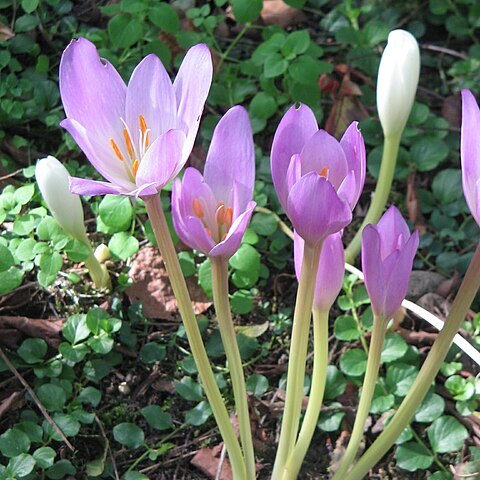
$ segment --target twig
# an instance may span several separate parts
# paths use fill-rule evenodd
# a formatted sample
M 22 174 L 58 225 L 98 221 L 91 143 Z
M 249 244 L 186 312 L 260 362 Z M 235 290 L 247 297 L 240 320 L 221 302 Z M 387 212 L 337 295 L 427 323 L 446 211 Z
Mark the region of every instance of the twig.
M 10 370 L 25 388 L 43 415 L 47 421 L 47 422 L 51 424 L 55 431 L 59 434 L 63 441 L 72 452 L 76 450 L 75 449 L 55 422 L 48 413 L 32 389 L 11 362 L 0 347 L 0 356 Z
M 23 169 L 18 169 L 20 170 L 17 170 L 4 176 L 0 177 L 0 182 L 4 180 L 6 180 L 10 178 L 15 176 L 23 171 Z
M 215 480 L 221 480 L 221 476 L 224 463 L 226 456 L 226 448 L 225 444 L 223 444 L 219 461 L 216 474 Z
M 424 49 L 442 53 L 464 60 L 468 60 L 468 56 L 460 52 L 455 51 L 455 50 L 435 45 L 431 44 L 422 44 L 422 48 Z
M 120 480 L 120 476 L 119 476 L 116 464 L 115 459 L 112 452 L 110 447 L 110 443 L 107 437 L 104 429 L 102 424 L 97 415 L 95 415 L 95 420 L 100 430 L 102 435 L 106 442 L 108 451 L 112 464 L 116 480 Z

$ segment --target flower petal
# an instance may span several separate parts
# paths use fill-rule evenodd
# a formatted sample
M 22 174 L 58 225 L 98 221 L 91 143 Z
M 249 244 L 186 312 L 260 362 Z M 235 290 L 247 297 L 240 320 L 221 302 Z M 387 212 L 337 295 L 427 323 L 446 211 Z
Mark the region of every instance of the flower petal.
M 150 54 L 139 63 L 133 72 L 129 82 L 126 97 L 126 121 L 135 145 L 139 146 L 140 120 L 140 114 L 144 119 L 149 130 L 150 143 L 167 131 L 177 127 L 176 99 L 172 83 L 160 59 L 155 54 Z
M 384 277 L 382 261 L 380 257 L 381 245 L 381 239 L 376 227 L 370 224 L 364 228 L 362 235 L 362 268 L 364 276 L 365 286 L 370 297 L 372 309 L 376 315 L 381 315 L 384 304 Z
M 59 73 L 60 93 L 67 118 L 75 120 L 87 131 L 90 138 L 96 138 L 90 142 L 95 146 L 109 151 L 109 155 L 104 156 L 103 151 L 98 154 L 101 163 L 105 165 L 104 170 L 114 166 L 115 162 L 119 163 L 110 145 L 110 139 L 114 140 L 120 147 L 122 139 L 123 124 L 121 120 L 125 115 L 126 86 L 119 74 L 111 64 L 105 60 L 101 61 L 95 46 L 83 37 L 71 42 L 62 55 Z M 91 162 L 95 162 L 91 154 L 87 154 Z
M 287 200 L 287 213 L 294 227 L 302 238 L 312 246 L 316 245 L 327 236 L 339 231 L 351 222 L 352 214 L 348 203 L 340 199 L 331 183 L 323 177 L 319 176 L 316 172 L 311 172 L 304 176 L 292 187 Z
M 407 224 L 400 212 L 393 204 L 383 215 L 377 223 L 377 227 L 381 240 L 381 259 L 383 260 L 393 251 L 398 248 L 402 248 L 410 237 L 411 235 Z
M 256 202 L 250 201 L 245 211 L 239 215 L 230 228 L 226 237 L 223 241 L 219 243 L 210 251 L 209 255 L 210 257 L 221 256 L 229 259 L 239 248 L 252 214 L 256 206 Z
M 310 137 L 306 142 L 301 152 L 302 172 L 302 176 L 312 171 L 320 174 L 326 168 L 327 178 L 337 190 L 348 172 L 348 165 L 344 150 L 336 139 L 324 130 L 320 130 Z
M 84 179 L 75 177 L 69 177 L 69 184 L 70 192 L 74 194 L 81 195 L 93 195 L 116 194 L 128 194 L 128 190 L 125 189 L 117 185 L 105 182 L 97 181 L 88 179 Z
M 81 149 L 85 154 L 92 165 L 103 177 L 113 184 L 117 184 L 125 189 L 134 188 L 134 184 L 129 179 L 125 169 L 125 163 L 116 158 L 110 147 L 105 144 L 95 133 L 91 134 L 85 127 L 73 119 L 67 118 L 59 124 L 68 131 Z
M 218 201 L 223 201 L 227 205 L 232 205 L 232 193 L 234 180 L 237 184 L 236 191 L 239 211 L 243 211 L 252 197 L 255 178 L 255 158 L 253 136 L 247 111 L 242 106 L 235 106 L 226 112 L 219 122 L 214 131 L 212 140 L 208 152 L 204 172 L 205 182 L 209 185 Z
M 478 139 L 478 133 L 480 129 L 480 110 L 473 94 L 468 90 L 464 89 L 462 92 L 462 114 L 461 137 L 461 147 L 462 181 L 465 198 L 470 210 L 476 221 L 480 224 L 480 213 L 477 209 L 479 205 L 476 201 L 475 185 L 480 177 L 480 142 Z
M 292 156 L 301 152 L 306 141 L 318 131 L 318 125 L 312 110 L 307 106 L 302 104 L 297 108 L 295 105 L 290 108 L 283 117 L 276 131 L 273 141 L 271 153 L 271 169 L 274 186 L 282 206 L 285 210 L 287 205 L 288 191 L 286 184 L 286 180 L 287 172 Z
M 358 127 L 358 122 L 352 122 L 345 132 L 340 141 L 340 144 L 345 153 L 348 165 L 348 170 L 354 172 L 355 180 L 355 186 L 353 198 L 351 205 L 353 209 L 356 205 L 363 189 L 366 175 L 366 151 L 363 136 Z
M 185 162 L 188 157 L 193 147 L 203 109 L 212 81 L 213 69 L 210 51 L 205 44 L 200 44 L 193 47 L 187 52 L 176 77 L 173 86 L 176 94 L 178 120 L 177 127 L 183 130 L 186 136 L 186 141 L 184 147 Z
M 179 130 L 169 130 L 154 141 L 142 159 L 139 166 L 136 178 L 137 187 L 147 183 L 155 183 L 157 186 L 157 190 L 159 190 L 174 178 L 176 169 L 182 158 L 182 151 L 185 140 L 185 134 Z

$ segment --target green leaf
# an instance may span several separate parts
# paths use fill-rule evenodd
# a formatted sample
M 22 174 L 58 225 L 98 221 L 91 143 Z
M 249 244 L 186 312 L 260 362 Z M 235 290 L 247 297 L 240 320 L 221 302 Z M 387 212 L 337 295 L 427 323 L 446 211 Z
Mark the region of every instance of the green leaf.
M 386 335 L 381 355 L 381 363 L 389 363 L 399 359 L 403 357 L 408 350 L 408 346 L 404 339 L 397 333 L 393 332 Z
M 33 453 L 33 457 L 38 467 L 45 469 L 50 467 L 53 465 L 56 454 L 55 450 L 50 447 L 40 447 Z
M 423 137 L 414 142 L 410 150 L 411 157 L 418 170 L 422 172 L 430 171 L 434 169 L 447 158 L 449 152 L 449 148 L 443 140 L 433 137 Z
M 47 352 L 47 344 L 43 339 L 39 338 L 31 338 L 25 340 L 21 345 L 17 351 L 18 355 L 28 364 L 33 364 L 41 362 L 45 356 Z
M 333 432 L 339 430 L 342 420 L 345 415 L 345 412 L 341 410 L 343 405 L 338 402 L 333 402 L 328 406 L 331 408 L 338 407 L 340 411 L 321 411 L 317 425 L 320 430 L 327 432 Z
M 284 57 L 276 53 L 271 55 L 265 60 L 264 67 L 264 74 L 266 78 L 274 78 L 279 76 L 283 74 L 287 70 L 288 66 L 288 61 L 283 58 Z
M 351 376 L 360 376 L 364 374 L 366 370 L 367 359 L 367 355 L 364 350 L 355 348 L 350 350 L 349 350 L 342 355 L 340 359 L 340 368 L 344 374 Z
M 415 414 L 414 421 L 422 423 L 430 423 L 442 415 L 445 407 L 445 402 L 443 398 L 439 395 L 435 393 L 427 395 L 424 399 L 422 403 Z
M 16 267 L 10 267 L 9 269 L 0 273 L 0 296 L 11 291 L 20 286 L 22 282 L 24 277 L 24 273 Z
M 101 202 L 99 206 L 99 216 L 105 225 L 107 225 L 110 229 L 110 233 L 120 232 L 129 229 L 133 214 L 133 209 L 129 197 L 117 195 L 106 195 Z
M 7 270 L 15 264 L 14 258 L 9 249 L 5 245 L 0 244 L 0 272 L 3 272 Z M 17 248 L 16 255 L 19 260 L 24 260 L 18 254 L 18 246 Z M 32 239 L 28 239 L 21 242 L 23 243 L 26 241 L 33 240 L 34 244 L 36 242 Z M 25 259 L 28 260 L 34 258 L 29 256 L 30 257 Z
M 387 368 L 386 383 L 390 392 L 400 397 L 404 397 L 408 392 L 418 372 L 417 367 L 401 363 L 396 363 L 394 364 L 390 364 Z
M 250 115 L 255 118 L 262 119 L 267 119 L 273 116 L 276 112 L 278 107 L 276 100 L 274 96 L 268 93 L 262 92 L 258 92 L 253 98 L 250 103 L 249 110 Z
M 212 414 L 211 407 L 207 401 L 203 401 L 198 404 L 192 409 L 186 412 L 185 418 L 185 422 L 191 425 L 195 426 L 199 426 L 205 423 Z
M 87 338 L 90 334 L 90 330 L 87 325 L 86 319 L 86 315 L 82 314 L 77 314 L 69 317 L 62 331 L 64 337 L 73 345 Z
M 4 457 L 10 458 L 15 457 L 23 453 L 27 453 L 29 451 L 31 443 L 28 435 L 19 429 L 13 428 L 14 429 L 9 429 L 0 436 L 0 451 Z
M 50 216 L 47 216 L 42 219 L 38 225 L 36 229 L 36 233 L 39 239 L 45 241 L 52 240 L 56 236 L 62 234 L 63 232 L 61 228 L 54 218 Z
M 187 400 L 192 401 L 200 401 L 204 399 L 204 394 L 201 385 L 196 382 L 189 376 L 184 376 L 180 382 L 176 381 L 174 383 L 176 391 L 181 397 Z
M 332 400 L 337 398 L 345 392 L 346 385 L 346 381 L 344 376 L 337 367 L 333 365 L 328 365 L 327 370 L 326 383 L 324 397 L 327 400 Z
M 238 290 L 230 297 L 231 307 L 233 312 L 239 314 L 245 314 L 250 313 L 253 309 L 253 297 L 250 291 L 246 290 Z
M 463 197 L 463 192 L 461 187 L 462 183 L 461 176 L 461 169 L 445 169 L 438 173 L 435 177 L 432 183 L 432 191 L 435 197 L 442 205 L 446 205 L 458 199 Z
M 260 256 L 257 250 L 252 246 L 248 244 L 242 244 L 236 253 L 230 258 L 229 263 L 231 267 L 238 270 L 251 272 L 253 271 L 257 272 L 257 277 L 260 266 Z
M 30 14 L 34 12 L 37 8 L 39 4 L 39 0 L 22 0 L 21 4 L 24 11 L 28 14 Z
M 94 387 L 89 386 L 84 388 L 83 388 L 79 395 L 78 394 L 77 400 L 82 403 L 87 403 L 94 407 L 97 407 L 101 400 L 102 395 L 100 391 Z
M 246 360 L 252 357 L 258 351 L 259 347 L 259 343 L 257 339 L 243 335 L 242 333 L 237 333 L 237 342 L 240 354 L 242 360 Z
M 39 266 L 42 271 L 45 275 L 55 275 L 59 272 L 62 267 L 63 263 L 63 259 L 61 255 L 57 252 L 47 253 L 39 255 Z
M 90 256 L 91 252 L 90 247 L 83 242 L 76 239 L 71 239 L 65 247 L 65 252 L 70 260 L 74 262 L 80 262 L 86 260 Z
M 200 285 L 208 296 L 211 297 L 213 296 L 212 283 L 212 276 L 211 263 L 209 258 L 199 265 L 198 272 L 198 280 Z
M 15 190 L 14 197 L 15 200 L 18 204 L 23 205 L 27 204 L 32 198 L 35 191 L 35 184 L 29 184 L 21 187 Z
M 231 0 L 234 15 L 237 22 L 242 23 L 252 22 L 254 20 L 259 16 L 261 11 L 263 7 L 263 0 Z
M 386 411 L 393 407 L 395 402 L 394 395 L 390 393 L 385 393 L 385 390 L 383 386 L 378 383 L 375 388 L 374 395 L 369 409 L 370 413 L 378 414 Z
M 441 416 L 432 423 L 427 432 L 430 443 L 435 453 L 445 453 L 460 450 L 464 445 L 465 440 L 469 437 L 468 431 L 457 419 L 451 416 Z
M 136 449 L 141 446 L 144 442 L 144 432 L 137 425 L 130 423 L 120 423 L 113 428 L 113 436 L 115 440 L 121 444 L 126 446 L 132 449 Z
M 171 34 L 175 34 L 179 29 L 180 22 L 179 21 L 179 17 L 177 11 L 171 6 L 166 3 L 156 3 L 150 10 L 148 19 L 156 26 L 166 32 Z
M 76 469 L 69 460 L 64 459 L 57 462 L 51 467 L 46 471 L 46 476 L 50 479 L 55 480 L 59 480 L 65 478 L 69 475 L 71 476 L 76 474 Z
M 111 42 L 114 48 L 118 49 L 122 48 L 126 49 L 132 46 L 140 40 L 141 40 L 144 34 L 143 24 L 137 19 L 122 15 L 119 15 L 112 18 L 108 23 L 108 31 Z
M 130 257 L 137 252 L 139 248 L 139 244 L 138 240 L 127 232 L 120 232 L 114 234 L 110 240 L 108 244 L 109 249 L 112 254 L 113 255 L 122 260 L 125 260 Z
M 187 277 L 194 275 L 196 272 L 196 267 L 194 258 L 191 252 L 183 251 L 178 253 L 178 259 L 184 276 Z
M 147 422 L 151 427 L 161 431 L 173 428 L 173 424 L 171 414 L 166 412 L 163 412 L 159 406 L 154 405 L 143 407 L 141 411 Z
M 259 213 L 254 214 L 250 223 L 250 227 L 259 235 L 269 237 L 274 234 L 278 227 L 277 221 L 273 215 L 269 214 Z
M 36 393 L 38 397 L 41 402 L 49 412 L 62 410 L 66 402 L 66 394 L 64 390 L 57 385 L 51 384 L 43 384 L 37 389 Z
M 310 56 L 306 54 L 297 58 L 291 62 L 288 68 L 288 72 L 292 78 L 303 86 L 308 86 L 315 85 L 322 73 L 331 73 L 333 65 L 327 62 L 314 59 Z
M 27 238 L 21 242 L 18 246 L 15 251 L 15 255 L 19 261 L 27 261 L 32 260 L 35 256 L 35 248 L 38 243 L 35 239 L 31 238 Z M 8 260 L 8 256 L 2 258 L 3 249 L 0 249 L 0 270 L 2 271 L 14 264 L 13 263 L 5 268 L 1 268 L 3 267 L 2 263 L 4 260 Z M 10 253 L 7 248 L 8 255 Z
M 161 345 L 155 342 L 150 342 L 143 345 L 140 351 L 140 358 L 144 363 L 149 364 L 154 363 L 158 361 L 162 361 L 166 355 L 166 349 L 164 345 Z
M 282 52 L 285 57 L 288 57 L 292 52 L 295 56 L 304 53 L 309 48 L 310 44 L 310 36 L 307 30 L 299 30 L 289 34 L 282 48 Z
M 84 370 L 83 369 L 85 377 L 88 379 L 95 382 L 99 382 L 101 380 L 106 376 L 107 376 L 110 371 L 110 367 L 106 361 L 99 359 L 94 359 L 85 363 Z
M 35 459 L 30 455 L 23 453 L 11 459 L 8 464 L 7 469 L 15 475 L 14 479 L 15 478 L 24 477 L 31 473 L 35 465 Z
M 250 392 L 257 396 L 263 395 L 268 389 L 269 385 L 268 379 L 263 375 L 256 374 L 252 374 L 246 381 L 246 389 Z
M 350 341 L 358 339 L 360 336 L 360 332 L 357 321 L 353 317 L 349 315 L 343 315 L 336 318 L 334 325 L 334 334 L 337 339 L 345 341 Z
M 396 460 L 399 467 L 405 470 L 413 472 L 419 469 L 427 469 L 432 465 L 434 458 L 426 447 L 415 442 L 408 442 L 397 447 L 395 455 Z

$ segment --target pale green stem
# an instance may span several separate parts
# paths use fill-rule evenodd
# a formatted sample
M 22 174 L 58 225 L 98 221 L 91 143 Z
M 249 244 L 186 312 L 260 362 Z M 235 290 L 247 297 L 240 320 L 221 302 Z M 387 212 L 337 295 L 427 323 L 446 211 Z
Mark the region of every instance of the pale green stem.
M 250 425 L 250 420 L 243 368 L 232 318 L 229 299 L 228 284 L 228 260 L 220 257 L 211 257 L 212 273 L 212 282 L 214 303 L 218 322 L 222 340 L 224 346 L 232 383 L 239 426 L 241 440 L 245 459 L 247 479 L 255 479 L 256 475 L 254 450 Z
M 368 224 L 376 224 L 380 218 L 386 205 L 391 188 L 396 165 L 401 136 L 402 131 L 398 134 L 385 137 L 382 157 L 379 175 L 374 194 L 370 205 L 364 220 L 361 226 L 345 251 L 345 262 L 353 264 L 360 251 L 362 234 L 364 227 Z
M 318 268 L 321 245 L 313 248 L 305 243 L 301 274 L 297 294 L 294 315 L 288 367 L 285 403 L 279 442 L 277 453 L 272 475 L 272 480 L 280 480 L 287 460 L 295 444 L 300 417 L 303 391 L 311 313 L 312 308 L 315 282 Z
M 312 376 L 312 383 L 307 407 L 298 438 L 294 448 L 287 461 L 283 476 L 283 480 L 293 480 L 297 478 L 304 459 L 314 434 L 322 406 L 327 376 L 328 358 L 328 327 L 329 311 L 322 311 L 314 307 L 313 312 L 314 340 L 314 360 Z
M 480 243 L 479 243 L 444 325 L 433 345 L 418 375 L 394 417 L 382 433 L 364 454 L 347 475 L 344 480 L 361 480 L 368 472 L 383 456 L 391 447 L 402 432 L 409 424 L 413 416 L 423 400 L 440 368 L 451 346 L 453 339 L 465 317 L 480 286 Z
M 170 282 L 177 301 L 179 311 L 182 318 L 189 343 L 202 383 L 222 437 L 226 446 L 235 480 L 246 480 L 245 465 L 241 449 L 237 439 L 222 397 L 215 380 L 195 316 L 187 287 L 169 231 L 165 216 L 162 208 L 159 195 L 144 198 L 147 212 L 152 225 L 157 243 L 168 273 Z
M 339 466 L 334 475 L 332 480 L 342 480 L 355 458 L 359 448 L 364 433 L 365 423 L 367 419 L 377 380 L 383 344 L 386 330 L 387 322 L 385 318 L 381 316 L 374 316 L 373 328 L 368 357 L 367 367 L 364 379 L 361 395 L 351 436 L 347 448 Z
M 111 285 L 110 278 L 105 266 L 101 264 L 95 256 L 92 250 L 89 257 L 84 261 L 85 265 L 88 270 L 91 277 L 97 289 L 106 288 L 110 288 Z

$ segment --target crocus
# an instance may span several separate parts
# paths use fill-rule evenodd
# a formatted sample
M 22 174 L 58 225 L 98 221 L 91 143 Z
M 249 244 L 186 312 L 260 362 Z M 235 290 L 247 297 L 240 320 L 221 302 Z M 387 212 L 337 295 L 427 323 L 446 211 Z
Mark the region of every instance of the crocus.
M 418 44 L 414 36 L 405 30 L 393 30 L 388 37 L 388 43 L 384 50 L 379 67 L 377 82 L 377 109 L 385 136 L 400 135 L 406 124 L 412 108 L 419 79 L 420 65 L 420 54 Z
M 368 225 L 364 228 L 362 236 L 362 264 L 366 288 L 370 298 L 374 314 L 387 319 L 392 317 L 399 308 L 406 295 L 409 279 L 412 270 L 413 260 L 420 241 L 417 230 L 411 235 L 407 224 L 396 207 L 391 206 L 380 219 L 377 225 Z
M 84 214 L 80 198 L 69 191 L 69 174 L 65 167 L 54 156 L 48 156 L 37 162 L 35 169 L 35 177 L 41 193 L 51 213 L 55 219 L 65 231 L 73 237 L 84 242 L 88 243 L 84 221 Z
M 206 45 L 196 45 L 188 51 L 173 84 L 159 58 L 152 54 L 144 58 L 135 69 L 127 86 L 113 66 L 107 61 L 100 58 L 94 45 L 83 37 L 71 42 L 62 55 L 59 72 L 61 97 L 67 118 L 61 124 L 73 137 L 94 167 L 108 182 L 102 182 L 72 177 L 70 186 L 72 193 L 93 195 L 110 193 L 140 196 L 153 195 L 178 174 L 191 152 L 212 78 L 212 65 L 210 53 Z
M 222 256 L 228 258 L 236 252 L 240 244 L 256 203 L 252 201 L 255 173 L 255 159 L 252 132 L 247 112 L 241 106 L 235 106 L 224 115 L 215 129 L 207 157 L 203 176 L 194 168 L 187 168 L 182 181 L 178 178 L 174 184 L 172 195 L 172 211 L 174 227 L 181 240 L 192 248 L 198 250 L 211 257 Z
M 274 185 L 281 204 L 291 221 L 296 231 L 309 245 L 314 246 L 318 244 L 329 235 L 338 232 L 351 222 L 352 210 L 356 204 L 363 188 L 365 177 L 365 148 L 363 138 L 355 121 L 351 124 L 339 142 L 325 131 L 319 130 L 313 111 L 307 105 L 301 105 L 297 108 L 293 105 L 282 118 L 274 137 L 271 154 L 271 168 Z
M 469 90 L 462 90 L 462 115 L 461 138 L 461 149 L 462 179 L 464 195 L 469 208 L 476 222 L 480 225 L 480 190 L 479 186 L 480 178 L 480 142 L 478 138 L 478 134 L 480 127 L 480 111 L 474 96 Z
M 322 312 L 328 312 L 335 301 L 341 289 L 344 277 L 345 260 L 344 259 L 344 249 L 341 234 L 337 232 L 327 237 L 323 242 L 316 279 L 313 304 L 315 308 Z M 301 268 L 303 258 L 304 240 L 294 231 L 294 260 L 297 279 L 300 279 Z

